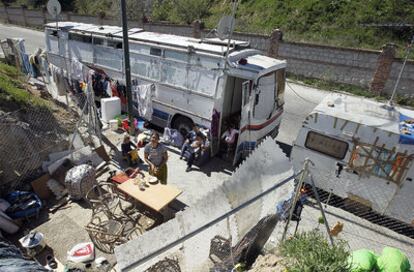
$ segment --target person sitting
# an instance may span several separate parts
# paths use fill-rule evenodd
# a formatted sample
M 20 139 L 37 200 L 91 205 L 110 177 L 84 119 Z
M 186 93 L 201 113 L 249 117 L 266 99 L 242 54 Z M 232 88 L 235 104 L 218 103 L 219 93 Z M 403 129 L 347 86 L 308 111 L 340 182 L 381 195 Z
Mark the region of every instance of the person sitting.
M 239 133 L 239 132 L 236 128 L 235 130 L 235 126 L 232 122 L 228 127 L 228 129 L 223 133 L 221 138 L 223 139 L 227 146 L 227 158 L 231 158 L 231 156 L 234 151 L 235 145 L 237 144 L 236 142 L 237 136 Z
M 198 132 L 195 139 L 189 146 L 187 149 L 189 153 L 187 160 L 187 165 L 186 172 L 189 172 L 191 169 L 195 159 L 201 155 L 203 151 L 205 151 L 206 148 L 205 143 L 205 139 L 204 135 L 200 132 Z
M 162 139 L 163 137 L 163 142 L 167 144 L 170 144 L 176 147 L 182 147 L 184 143 L 184 138 L 181 133 L 177 130 L 166 127 L 165 129 L 164 127 L 164 133 Z
M 190 146 L 195 140 L 198 132 L 199 134 L 200 130 L 198 126 L 194 124 L 193 127 L 193 129 L 189 132 L 187 134 L 185 138 L 186 138 L 182 147 L 180 155 L 180 159 L 182 159 L 186 150 L 189 149 Z
M 134 164 L 135 164 L 140 161 L 140 159 L 137 151 L 137 146 L 130 140 L 130 136 L 125 134 L 123 142 L 121 146 L 122 154 L 126 159 L 128 163 L 129 166 L 131 166 Z

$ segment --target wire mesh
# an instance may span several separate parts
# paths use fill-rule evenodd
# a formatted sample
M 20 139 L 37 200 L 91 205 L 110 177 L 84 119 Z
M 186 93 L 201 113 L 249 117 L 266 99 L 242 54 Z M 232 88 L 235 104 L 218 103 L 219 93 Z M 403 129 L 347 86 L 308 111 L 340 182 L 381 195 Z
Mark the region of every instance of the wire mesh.
M 0 151 L 2 154 L 0 162 L 0 177 L 2 181 L 0 185 L 1 192 L 8 192 L 18 187 L 24 186 L 26 182 L 30 182 L 39 177 L 46 172 L 49 164 L 49 155 L 61 151 L 68 150 L 72 138 L 70 136 L 76 133 L 81 137 L 84 143 L 89 144 L 88 139 L 92 142 L 90 135 L 97 135 L 100 125 L 97 121 L 96 113 L 92 113 L 89 107 L 84 107 L 88 100 L 85 93 L 73 92 L 70 90 L 65 90 L 68 96 L 67 100 L 61 98 L 65 96 L 57 97 L 56 88 L 48 84 L 48 90 L 44 90 L 40 91 L 40 96 L 46 100 L 53 100 L 53 103 L 47 103 L 43 106 L 21 107 L 17 110 L 5 112 L 0 111 Z M 88 127 L 88 123 L 93 120 L 94 126 L 92 130 Z M 82 115 L 84 122 L 79 122 Z M 83 131 L 83 133 L 78 133 L 78 131 Z M 76 129 L 79 124 L 79 130 Z M 69 103 L 69 107 L 65 104 Z
M 146 272 L 181 272 L 181 270 L 177 259 L 165 258 L 166 259 L 162 260 L 155 264 L 145 271 Z
M 2 176 L 2 187 L 14 188 L 22 181 L 35 178 L 40 174 L 43 161 L 48 160 L 48 154 L 54 152 L 58 152 L 67 148 L 67 143 L 66 138 L 71 129 L 72 118 L 70 114 L 59 116 L 62 113 L 56 112 L 52 109 L 45 107 L 33 107 L 22 109 L 18 111 L 0 116 L 0 151 L 2 155 L 0 162 L 0 167 L 3 171 Z M 69 118 L 65 122 L 62 118 Z

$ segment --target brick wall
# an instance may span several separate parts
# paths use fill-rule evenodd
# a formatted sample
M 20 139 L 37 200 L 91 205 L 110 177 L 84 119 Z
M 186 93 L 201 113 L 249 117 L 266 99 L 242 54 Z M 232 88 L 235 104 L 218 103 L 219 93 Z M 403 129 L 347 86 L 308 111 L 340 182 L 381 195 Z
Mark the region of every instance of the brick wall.
M 257 34 L 236 32 L 233 36 L 236 39 L 248 41 L 252 47 L 267 53 L 270 47 L 270 41 L 279 43 L 275 47 L 273 43 L 269 53 L 273 56 L 277 56 L 288 61 L 288 72 L 299 75 L 321 79 L 341 83 L 346 83 L 369 88 L 375 75 L 383 76 L 381 72 L 378 72 L 381 61 L 380 57 L 381 51 L 318 45 L 306 43 L 298 43 L 280 40 L 275 42 L 270 36 Z M 14 24 L 31 26 L 32 27 L 42 27 L 44 23 L 54 21 L 46 12 L 24 10 L 21 8 L 7 8 L 7 14 L 5 8 L 0 8 L 0 22 L 9 22 Z M 142 27 L 148 31 L 173 34 L 187 36 L 193 36 L 195 32 L 192 26 L 155 23 L 143 25 L 141 22 L 129 21 L 129 27 Z M 120 20 L 115 18 L 106 18 L 102 19 L 92 16 L 85 16 L 68 13 L 63 12 L 58 19 L 62 21 L 73 21 L 96 24 L 116 25 L 120 25 Z M 398 93 L 411 95 L 413 91 L 411 86 L 414 86 L 414 61 L 408 61 L 400 83 Z M 391 60 L 390 72 L 386 69 L 388 80 L 386 80 L 384 92 L 391 93 L 402 64 L 402 60 L 398 59 Z M 205 29 L 202 35 L 206 36 L 210 31 Z

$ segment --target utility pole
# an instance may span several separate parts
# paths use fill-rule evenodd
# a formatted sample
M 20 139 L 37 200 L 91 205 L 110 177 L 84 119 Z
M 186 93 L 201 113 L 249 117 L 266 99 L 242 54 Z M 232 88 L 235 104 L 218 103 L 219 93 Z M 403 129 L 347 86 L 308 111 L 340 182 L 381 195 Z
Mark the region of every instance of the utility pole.
M 126 4 L 126 0 L 121 0 L 121 13 L 123 33 L 123 40 L 124 60 L 125 82 L 126 86 L 127 108 L 128 116 L 130 124 L 130 134 L 134 134 L 135 130 L 134 123 L 133 124 L 132 105 L 131 80 L 130 62 L 129 47 L 128 29 L 127 25 Z

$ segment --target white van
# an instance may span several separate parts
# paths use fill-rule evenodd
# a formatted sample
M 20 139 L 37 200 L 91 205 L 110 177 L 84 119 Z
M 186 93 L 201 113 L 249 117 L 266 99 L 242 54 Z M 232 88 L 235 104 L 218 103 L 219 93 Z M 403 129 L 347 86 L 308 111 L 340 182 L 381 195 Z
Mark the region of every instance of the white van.
M 296 172 L 302 169 L 305 158 L 309 158 L 314 164 L 310 169 L 314 181 L 317 187 L 337 195 L 343 198 L 347 198 L 365 205 L 382 214 L 410 224 L 414 224 L 414 171 L 412 163 L 414 148 L 414 111 L 396 107 L 390 107 L 382 103 L 354 96 L 338 94 L 333 94 L 327 96 L 307 117 L 292 147 L 291 158 Z
M 218 152 L 220 145 L 220 136 L 226 128 L 222 125 L 228 120 L 238 120 L 236 125 L 240 130 L 234 163 L 255 147 L 258 141 L 269 135 L 276 137 L 283 112 L 286 62 L 265 56 L 259 51 L 248 48 L 248 43 L 232 39 L 227 64 L 226 63 L 227 42 L 216 39 L 196 39 L 187 37 L 149 32 L 136 28 L 129 31 L 131 71 L 132 79 L 137 80 L 140 85 L 152 83 L 156 86 L 153 100 L 153 114 L 150 121 L 162 127 L 169 126 L 181 130 L 190 130 L 192 122 L 210 129 L 212 144 L 212 156 Z M 124 83 L 123 69 L 122 28 L 114 26 L 105 26 L 68 22 L 61 22 L 58 29 L 54 23 L 45 25 L 46 42 L 48 57 L 50 62 L 64 69 L 75 59 L 89 66 L 104 70 L 107 75 Z

